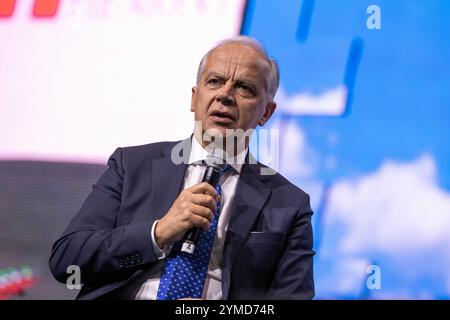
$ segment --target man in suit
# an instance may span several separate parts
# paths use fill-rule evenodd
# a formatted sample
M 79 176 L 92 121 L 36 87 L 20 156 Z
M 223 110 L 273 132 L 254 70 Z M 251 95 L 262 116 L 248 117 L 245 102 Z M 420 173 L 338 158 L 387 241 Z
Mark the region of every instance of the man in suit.
M 248 151 L 249 135 L 239 135 L 235 132 L 247 132 L 266 123 L 275 111 L 274 97 L 279 83 L 278 67 L 256 40 L 248 37 L 235 37 L 221 42 L 204 56 L 199 67 L 196 86 L 192 88 L 191 110 L 195 115 L 194 133 L 190 138 L 177 142 L 163 142 L 134 147 L 118 148 L 107 161 L 109 167 L 94 186 L 91 193 L 66 230 L 53 246 L 50 261 L 50 268 L 57 281 L 66 282 L 68 275 L 67 266 L 76 265 L 80 267 L 83 286 L 78 299 L 156 299 L 161 296 L 162 282 L 167 283 L 166 275 L 169 262 L 177 259 L 184 234 L 193 227 L 200 227 L 205 235 L 214 225 L 213 240 L 208 256 L 206 273 L 199 298 L 208 299 L 311 299 L 314 295 L 311 214 L 309 196 L 280 175 L 255 161 Z M 221 195 L 210 185 L 201 182 L 206 167 L 202 163 L 212 146 L 225 149 L 230 169 L 221 177 Z

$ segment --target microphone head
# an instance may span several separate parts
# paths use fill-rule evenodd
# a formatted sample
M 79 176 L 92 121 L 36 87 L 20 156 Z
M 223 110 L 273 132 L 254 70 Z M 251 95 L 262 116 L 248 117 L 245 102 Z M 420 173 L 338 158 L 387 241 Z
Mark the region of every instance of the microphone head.
M 225 168 L 227 165 L 226 158 L 227 160 L 227 153 L 223 150 L 219 148 L 214 148 L 212 149 L 211 149 L 205 161 L 208 166 L 211 166 L 222 172 Z

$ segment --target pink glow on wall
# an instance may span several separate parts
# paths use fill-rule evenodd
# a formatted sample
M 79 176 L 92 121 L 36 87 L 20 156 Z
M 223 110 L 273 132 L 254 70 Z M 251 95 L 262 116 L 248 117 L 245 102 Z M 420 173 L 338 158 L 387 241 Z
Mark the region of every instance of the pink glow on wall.
M 197 1 L 61 0 L 52 19 L 30 18 L 34 1 L 16 1 L 13 14 L 7 18 L 0 19 L 0 160 L 34 160 L 96 162 L 103 163 L 116 147 L 149 143 L 156 141 L 181 139 L 186 137 L 192 132 L 193 114 L 189 111 L 191 88 L 195 83 L 195 77 L 199 61 L 208 48 L 220 39 L 238 34 L 245 2 L 240 0 Z

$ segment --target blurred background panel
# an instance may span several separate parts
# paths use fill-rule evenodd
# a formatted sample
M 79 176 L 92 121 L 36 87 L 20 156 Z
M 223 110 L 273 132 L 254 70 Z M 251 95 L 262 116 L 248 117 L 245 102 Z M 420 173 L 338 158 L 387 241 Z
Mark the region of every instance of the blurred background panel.
M 315 214 L 314 220 L 316 258 L 315 279 L 318 298 L 352 299 L 356 298 L 381 299 L 397 298 L 432 299 L 448 299 L 450 295 L 450 128 L 450 42 L 448 38 L 450 34 L 450 1 L 373 1 L 351 0 L 346 1 L 304 0 L 279 2 L 249 0 L 242 32 L 260 38 L 280 64 L 281 84 L 277 97 L 278 109 L 271 126 L 279 129 L 282 137 L 280 170 L 298 185 L 310 193 Z M 373 18 L 379 18 L 379 29 L 375 28 Z M 379 275 L 379 284 L 373 280 Z
M 0 16 L 0 91 L 2 114 L 0 121 L 0 150 L 2 159 L 28 158 L 103 163 L 117 146 L 134 145 L 163 140 L 174 140 L 189 135 L 193 127 L 193 115 L 189 112 L 191 92 L 200 58 L 219 39 L 239 33 L 245 3 L 241 0 L 223 1 L 100 0 L 58 0 L 52 16 L 36 15 L 33 4 L 47 3 L 48 0 L 16 1 L 13 13 L 9 16 Z M 1 0 L 0 7 L 9 2 Z
M 243 0 L 204 1 L 122 0 L 62 0 L 10 1 L 0 0 L 0 299 L 72 299 L 77 293 L 53 279 L 48 269 L 48 260 L 52 244 L 64 230 L 106 167 L 107 158 L 117 147 L 143 144 L 164 140 L 175 140 L 187 138 L 193 130 L 193 115 L 190 110 L 191 87 L 195 85 L 197 68 L 203 54 L 220 39 L 239 34 L 245 5 Z
M 71 299 L 76 293 L 53 280 L 47 266 L 51 245 L 76 212 L 105 168 L 106 160 L 116 147 L 186 138 L 192 131 L 193 117 L 189 110 L 191 92 L 200 58 L 217 40 L 241 33 L 259 38 L 280 65 L 281 83 L 276 99 L 279 108 L 266 127 L 280 131 L 278 162 L 268 156 L 268 147 L 254 138 L 251 151 L 262 161 L 272 166 L 310 194 L 314 211 L 316 297 L 338 299 L 450 299 L 450 125 L 450 95 L 449 34 L 450 2 L 442 0 L 363 1 L 299 0 L 275 1 L 249 0 L 218 1 L 71 0 L 0 1 L 0 299 Z

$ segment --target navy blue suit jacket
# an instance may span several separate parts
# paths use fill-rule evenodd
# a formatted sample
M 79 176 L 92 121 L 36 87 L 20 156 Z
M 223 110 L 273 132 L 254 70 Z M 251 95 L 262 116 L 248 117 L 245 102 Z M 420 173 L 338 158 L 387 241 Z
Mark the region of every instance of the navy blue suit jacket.
M 180 155 L 186 160 L 189 156 L 191 139 L 178 142 L 164 142 L 132 147 L 118 148 L 107 161 L 109 167 L 94 186 L 92 191 L 61 237 L 54 243 L 49 263 L 51 271 L 57 280 L 65 283 L 68 276 L 66 270 L 69 265 L 80 266 L 83 286 L 77 298 L 82 299 L 104 298 L 133 282 L 157 261 L 151 241 L 151 227 L 154 221 L 164 216 L 181 191 L 187 163 L 176 164 L 171 161 L 172 148 L 179 142 L 184 146 Z M 307 194 L 278 174 L 272 175 L 260 175 L 262 164 L 245 163 L 237 187 L 235 200 L 231 210 L 230 219 L 223 252 L 222 287 L 224 299 L 310 299 L 314 296 L 312 235 L 310 202 Z

